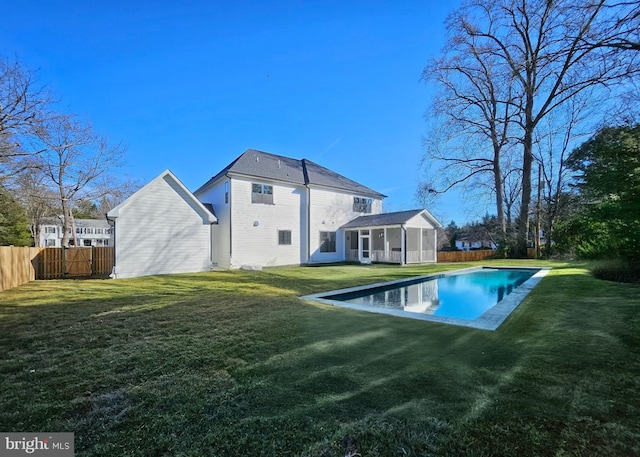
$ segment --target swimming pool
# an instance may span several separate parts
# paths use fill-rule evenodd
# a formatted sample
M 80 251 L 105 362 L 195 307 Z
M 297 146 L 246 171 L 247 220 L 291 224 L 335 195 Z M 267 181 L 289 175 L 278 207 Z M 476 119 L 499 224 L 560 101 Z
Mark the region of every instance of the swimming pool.
M 520 303 L 531 290 L 548 272 L 550 268 L 494 267 L 475 267 L 441 274 L 375 284 L 361 287 L 333 291 L 301 297 L 303 299 L 360 310 L 465 326 L 489 330 L 495 330 Z

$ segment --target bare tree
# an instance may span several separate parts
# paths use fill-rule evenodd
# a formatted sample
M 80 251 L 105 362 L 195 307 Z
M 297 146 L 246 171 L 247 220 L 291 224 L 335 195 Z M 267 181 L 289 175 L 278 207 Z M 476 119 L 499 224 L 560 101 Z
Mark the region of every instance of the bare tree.
M 640 51 L 640 3 L 636 0 L 624 1 L 614 1 L 604 4 L 605 12 L 606 15 L 602 21 L 602 25 L 603 33 L 598 36 L 584 36 L 585 45 L 589 47 L 598 47 L 613 48 L 618 50 L 635 51 Z M 577 5 L 577 8 L 585 9 L 589 9 L 589 2 L 583 4 Z
M 548 256 L 551 252 L 551 242 L 557 220 L 563 213 L 569 202 L 568 195 L 571 178 L 571 172 L 567 165 L 568 156 L 575 145 L 591 133 L 595 128 L 592 121 L 597 118 L 593 112 L 592 106 L 597 105 L 595 96 L 584 92 L 574 97 L 547 116 L 538 126 L 534 150 L 534 157 L 540 168 L 539 185 L 538 195 L 541 197 L 537 203 L 542 213 L 537 216 L 543 221 L 546 243 L 545 252 Z
M 0 177 L 10 173 L 10 167 L 16 158 L 20 158 L 38 153 L 38 150 L 32 150 L 27 147 L 28 142 L 26 139 L 31 135 L 48 119 L 52 116 L 49 108 L 53 100 L 50 94 L 44 87 L 38 87 L 34 81 L 33 73 L 24 69 L 20 64 L 0 57 Z
M 69 233 L 72 228 L 72 211 L 75 200 L 99 200 L 107 190 L 101 185 L 115 167 L 120 167 L 124 152 L 122 145 L 110 145 L 105 138 L 95 133 L 91 126 L 70 115 L 58 117 L 46 123 L 37 133 L 38 140 L 42 146 L 42 151 L 36 158 L 37 167 L 46 178 L 48 182 L 57 191 L 63 218 L 64 233 L 62 242 L 65 247 L 69 247 Z
M 434 98 L 430 115 L 434 117 L 435 127 L 425 142 L 428 163 L 444 164 L 443 168 L 436 168 L 423 186 L 423 192 L 443 193 L 458 185 L 482 186 L 486 184 L 495 198 L 498 224 L 503 235 L 507 232 L 504 201 L 504 174 L 503 167 L 504 155 L 512 142 L 511 131 L 514 126 L 514 108 L 517 104 L 513 88 L 514 80 L 510 71 L 506 71 L 495 56 L 495 46 L 476 39 L 466 30 L 467 25 L 462 11 L 457 11 L 448 18 L 446 26 L 450 38 L 442 56 L 431 61 L 423 70 L 423 79 L 427 82 L 436 82 L 441 92 Z
M 118 177 L 115 183 L 113 177 L 109 176 L 105 176 L 100 179 L 96 180 L 93 184 L 92 200 L 96 207 L 96 216 L 105 217 L 106 213 L 119 204 L 135 192 L 141 188 L 143 184 L 140 180 L 126 176 Z
M 521 170 L 522 188 L 517 228 L 517 256 L 526 255 L 529 224 L 536 129 L 545 118 L 581 93 L 597 88 L 605 90 L 638 74 L 637 58 L 623 46 L 612 46 L 611 43 L 623 43 L 622 38 L 632 33 L 630 26 L 625 28 L 627 35 L 621 35 L 611 27 L 611 17 L 617 17 L 622 25 L 637 20 L 637 14 L 616 14 L 628 3 L 597 0 L 584 4 L 575 0 L 468 0 L 455 13 L 459 33 L 453 36 L 454 40 L 472 44 L 478 48 L 488 50 L 494 70 L 491 75 L 495 87 L 512 87 L 511 97 L 498 99 L 503 103 L 511 105 L 520 130 L 519 139 L 522 150 Z M 470 52 L 461 47 L 459 52 Z

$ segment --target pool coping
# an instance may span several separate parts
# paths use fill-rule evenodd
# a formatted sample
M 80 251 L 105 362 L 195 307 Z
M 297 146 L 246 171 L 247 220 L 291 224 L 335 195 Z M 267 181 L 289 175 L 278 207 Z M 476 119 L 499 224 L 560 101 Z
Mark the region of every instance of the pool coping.
M 299 299 L 350 309 L 413 319 L 461 326 L 484 330 L 496 330 L 520 304 L 532 290 L 550 271 L 552 267 L 490 266 L 479 266 L 444 272 L 360 286 L 301 296 Z M 377 308 L 366 305 L 353 304 L 337 300 L 332 300 L 324 297 L 328 296 L 342 294 L 426 279 L 434 279 L 474 271 L 482 269 L 514 269 L 537 270 L 534 275 L 514 290 L 506 297 L 475 320 L 469 320 L 409 312 L 405 311 L 385 308 Z

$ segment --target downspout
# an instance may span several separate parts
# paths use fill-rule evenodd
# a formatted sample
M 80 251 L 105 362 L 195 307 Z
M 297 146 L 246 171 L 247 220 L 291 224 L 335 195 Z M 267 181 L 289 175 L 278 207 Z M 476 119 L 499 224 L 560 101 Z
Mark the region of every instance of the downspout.
M 232 250 L 233 252 L 232 245 L 233 240 L 232 221 L 232 185 L 231 178 L 227 172 L 225 175 L 229 182 L 229 240 L 229 269 L 232 265 Z
M 301 163 L 305 188 L 307 189 L 306 210 L 307 238 L 306 242 L 306 246 L 307 264 L 311 264 L 311 217 L 310 213 L 311 203 L 310 204 L 311 196 L 311 189 L 309 185 L 310 182 L 306 164 L 306 159 L 302 159 Z
M 210 228 L 209 239 L 210 246 L 209 253 L 209 261 L 210 269 L 213 270 L 215 266 L 219 265 L 218 264 L 217 260 L 218 259 L 214 260 L 214 225 L 218 225 L 218 221 L 209 223 Z
M 307 254 L 306 263 L 311 265 L 311 221 L 310 210 L 311 206 L 310 204 L 311 194 L 311 190 L 308 184 L 304 184 L 307 190 L 306 209 L 305 214 L 306 212 L 307 237 L 306 242 L 306 256 Z
M 110 277 L 113 279 L 117 279 L 116 268 L 116 220 L 114 219 L 110 219 L 106 213 L 105 214 L 105 218 L 109 224 L 112 228 L 113 240 L 113 264 L 112 271 Z M 113 223 L 113 225 L 110 224 Z

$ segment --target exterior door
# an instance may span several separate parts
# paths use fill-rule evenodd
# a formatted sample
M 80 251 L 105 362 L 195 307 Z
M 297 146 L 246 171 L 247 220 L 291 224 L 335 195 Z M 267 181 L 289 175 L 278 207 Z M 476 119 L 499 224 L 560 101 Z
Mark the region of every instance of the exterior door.
M 360 261 L 363 263 L 371 263 L 370 254 L 370 235 L 369 230 L 362 230 L 360 233 Z

